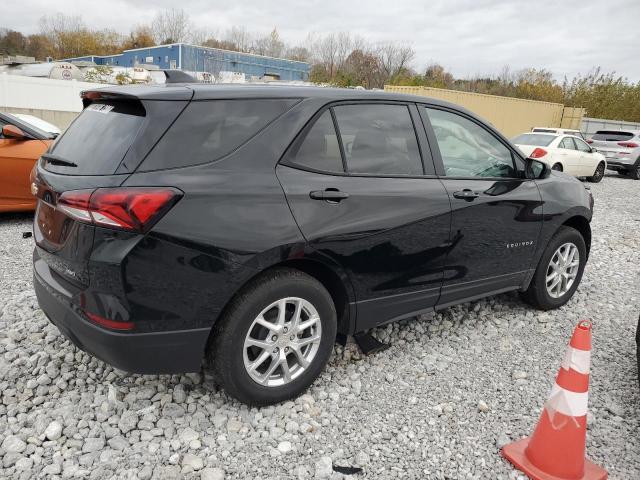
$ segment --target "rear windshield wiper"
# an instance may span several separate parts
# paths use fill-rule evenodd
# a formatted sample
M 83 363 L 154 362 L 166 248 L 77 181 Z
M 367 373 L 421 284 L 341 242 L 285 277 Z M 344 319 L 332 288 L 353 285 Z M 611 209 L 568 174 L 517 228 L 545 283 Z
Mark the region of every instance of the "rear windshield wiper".
M 51 154 L 46 153 L 41 156 L 48 163 L 54 165 L 73 167 L 79 166 L 73 162 Z

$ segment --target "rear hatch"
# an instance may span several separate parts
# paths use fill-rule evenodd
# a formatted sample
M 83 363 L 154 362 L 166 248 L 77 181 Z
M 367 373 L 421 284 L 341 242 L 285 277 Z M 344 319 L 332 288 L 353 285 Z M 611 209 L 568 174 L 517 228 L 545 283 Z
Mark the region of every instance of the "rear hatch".
M 591 138 L 589 143 L 605 156 L 607 160 L 622 158 L 630 154 L 632 150 L 640 146 L 640 141 L 634 132 L 626 131 L 615 131 L 599 130 Z
M 65 280 L 79 287 L 89 285 L 89 261 L 93 250 L 96 225 L 122 227 L 117 223 L 129 221 L 123 217 L 132 213 L 122 208 L 122 201 L 128 201 L 120 186 L 135 169 L 188 103 L 193 91 L 183 87 L 180 96 L 174 93 L 169 100 L 154 91 L 146 99 L 131 95 L 132 89 L 121 91 L 93 91 L 84 93 L 85 109 L 39 160 L 35 172 L 33 189 L 38 199 L 34 223 L 35 254 L 46 263 L 48 267 Z M 139 224 L 131 224 L 131 230 L 138 231 Z M 100 212 L 95 206 L 98 202 L 104 211 Z M 141 88 L 142 93 L 150 93 L 148 88 Z M 148 213 L 136 208 L 144 215 Z

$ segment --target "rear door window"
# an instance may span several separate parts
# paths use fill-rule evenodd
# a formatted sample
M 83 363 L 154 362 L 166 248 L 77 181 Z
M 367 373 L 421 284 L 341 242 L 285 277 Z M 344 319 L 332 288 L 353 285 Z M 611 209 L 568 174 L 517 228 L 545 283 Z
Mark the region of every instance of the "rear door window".
M 607 141 L 614 141 L 616 142 L 621 141 L 625 141 L 629 140 L 633 138 L 634 134 L 630 132 L 612 131 L 598 131 L 593 135 L 592 140 Z
M 139 167 L 138 171 L 146 171 L 189 166 L 211 162 L 220 159 L 238 148 L 249 140 L 279 116 L 297 103 L 297 99 L 241 99 L 236 100 L 212 100 L 191 102 Z
M 314 170 L 335 173 L 343 173 L 344 171 L 338 139 L 330 110 L 326 110 L 300 139 L 296 141 L 287 155 L 285 162 L 298 166 Z
M 356 105 L 341 105 L 333 107 L 345 154 L 348 173 L 379 175 L 410 175 L 415 176 L 424 174 L 415 131 L 409 110 L 406 105 L 372 104 L 360 104 Z
M 140 102 L 132 101 L 114 101 L 107 103 L 93 103 L 83 110 L 68 129 L 58 138 L 51 151 L 52 158 L 57 158 L 77 166 L 49 163 L 44 164 L 47 170 L 76 175 L 110 175 L 114 173 L 135 139 L 137 134 L 145 119 L 145 110 Z

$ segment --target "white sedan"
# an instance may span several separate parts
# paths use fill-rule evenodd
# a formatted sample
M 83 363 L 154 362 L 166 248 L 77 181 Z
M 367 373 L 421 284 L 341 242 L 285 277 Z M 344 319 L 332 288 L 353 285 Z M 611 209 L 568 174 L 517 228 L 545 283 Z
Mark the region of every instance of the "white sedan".
M 562 171 L 577 177 L 586 177 L 588 181 L 596 183 L 602 180 L 606 167 L 606 158 L 580 138 L 570 135 L 547 133 L 536 133 L 532 132 L 521 134 L 511 140 L 527 157 L 535 158 L 548 164 L 552 169 Z

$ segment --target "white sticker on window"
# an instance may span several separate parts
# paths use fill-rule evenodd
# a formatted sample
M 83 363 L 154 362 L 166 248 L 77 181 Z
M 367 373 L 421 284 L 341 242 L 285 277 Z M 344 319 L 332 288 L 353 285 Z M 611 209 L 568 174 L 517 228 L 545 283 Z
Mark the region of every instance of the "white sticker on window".
M 101 104 L 92 104 L 87 107 L 87 110 L 90 110 L 105 114 L 109 113 L 114 107 L 113 105 Z

